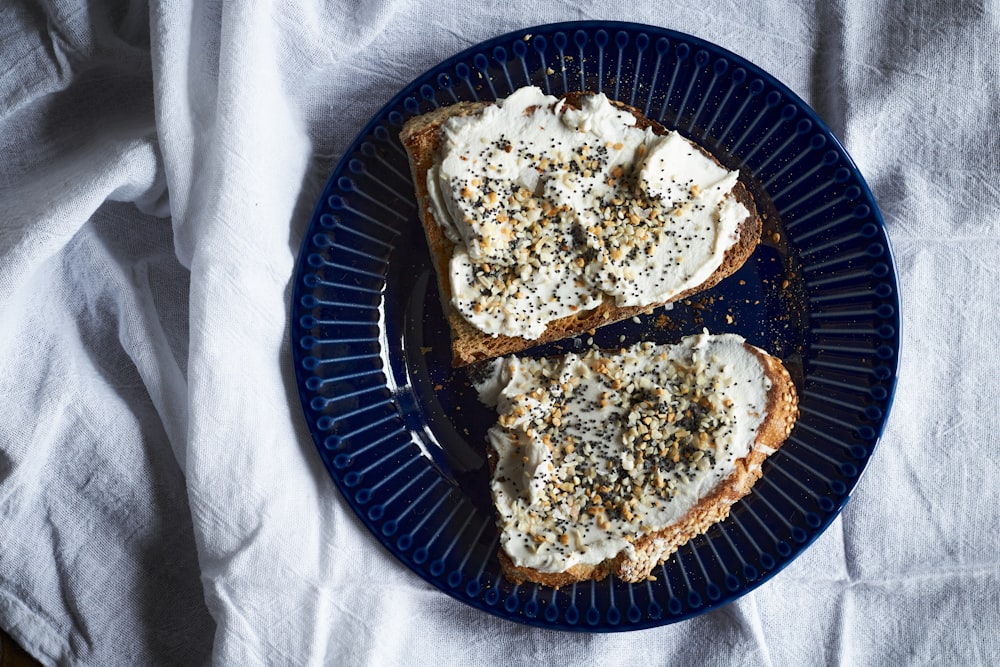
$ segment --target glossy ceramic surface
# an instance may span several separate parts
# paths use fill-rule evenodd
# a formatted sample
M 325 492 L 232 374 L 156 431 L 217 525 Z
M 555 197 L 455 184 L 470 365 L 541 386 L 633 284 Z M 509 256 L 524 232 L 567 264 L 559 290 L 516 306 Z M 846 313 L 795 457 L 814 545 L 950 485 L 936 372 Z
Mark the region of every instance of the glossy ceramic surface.
M 876 446 L 890 408 L 898 364 L 900 315 L 893 261 L 878 207 L 850 157 L 816 114 L 786 87 L 751 63 L 719 47 L 684 34 L 637 24 L 584 22 L 541 26 L 498 37 L 454 56 L 412 82 L 371 119 L 332 174 L 305 237 L 297 270 L 291 314 L 293 356 L 303 410 L 319 453 L 347 503 L 388 550 L 419 575 L 458 600 L 514 621 L 568 630 L 599 631 L 631 630 L 674 622 L 722 605 L 761 584 L 805 549 L 840 512 Z M 735 332 L 786 360 L 801 394 L 801 417 L 786 445 L 766 462 L 762 479 L 726 520 L 683 547 L 656 571 L 656 580 L 628 585 L 614 578 L 557 590 L 508 583 L 500 574 L 484 454 L 484 433 L 495 417 L 477 401 L 464 371 L 451 370 L 448 337 L 414 200 L 408 164 L 397 134 L 408 117 L 462 100 L 493 100 L 529 83 L 555 95 L 574 90 L 603 91 L 701 143 L 729 167 L 741 169 L 766 218 L 763 242 L 744 267 L 711 291 L 668 310 L 600 329 L 594 342 L 608 347 L 643 339 L 667 342 L 696 331 Z M 584 345 L 578 339 L 538 349 L 541 354 Z

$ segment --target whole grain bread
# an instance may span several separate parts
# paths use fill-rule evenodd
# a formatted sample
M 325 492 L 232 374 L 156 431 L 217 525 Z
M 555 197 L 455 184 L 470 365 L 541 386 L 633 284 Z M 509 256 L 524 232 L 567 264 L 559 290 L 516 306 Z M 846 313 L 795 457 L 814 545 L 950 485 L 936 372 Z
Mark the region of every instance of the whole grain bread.
M 760 238 L 762 222 L 752 195 L 743 182 L 738 182 L 731 193 L 750 213 L 738 229 L 738 242 L 727 251 L 719 268 L 700 285 L 677 294 L 667 301 L 632 307 L 618 307 L 612 297 L 605 296 L 602 303 L 595 308 L 550 322 L 542 336 L 533 340 L 512 336 L 485 334 L 464 319 L 452 303 L 452 293 L 449 277 L 449 262 L 455 246 L 435 219 L 427 188 L 427 174 L 439 154 L 442 138 L 442 126 L 449 118 L 475 114 L 488 104 L 463 102 L 408 119 L 401 132 L 400 138 L 409 158 L 420 216 L 435 270 L 441 302 L 450 327 L 453 365 L 459 367 L 478 361 L 521 351 L 533 346 L 561 339 L 652 311 L 666 303 L 683 299 L 710 288 L 739 269 L 755 250 Z M 660 135 L 669 132 L 661 124 L 644 116 L 638 109 L 618 102 L 611 102 L 632 113 L 639 128 L 647 128 Z M 567 105 L 579 108 L 581 100 L 590 93 L 574 92 L 564 96 Z M 717 163 L 718 159 L 699 145 L 703 153 Z
M 727 518 L 734 503 L 750 493 L 754 484 L 761 477 L 763 461 L 786 441 L 798 417 L 798 399 L 796 389 L 788 372 L 781 360 L 745 342 L 745 347 L 759 360 L 770 383 L 767 398 L 764 419 L 757 431 L 755 440 L 748 454 L 735 462 L 735 470 L 692 507 L 681 520 L 663 529 L 636 536 L 634 542 L 635 558 L 629 558 L 624 552 L 595 565 L 578 564 L 563 572 L 542 572 L 532 568 L 518 566 L 502 548 L 497 555 L 506 579 L 518 584 L 528 581 L 551 587 L 559 587 L 586 580 L 602 580 L 611 573 L 626 582 L 640 582 L 650 577 L 653 569 L 665 561 L 679 548 L 717 523 Z M 497 462 L 495 450 L 491 446 L 487 456 L 492 474 Z

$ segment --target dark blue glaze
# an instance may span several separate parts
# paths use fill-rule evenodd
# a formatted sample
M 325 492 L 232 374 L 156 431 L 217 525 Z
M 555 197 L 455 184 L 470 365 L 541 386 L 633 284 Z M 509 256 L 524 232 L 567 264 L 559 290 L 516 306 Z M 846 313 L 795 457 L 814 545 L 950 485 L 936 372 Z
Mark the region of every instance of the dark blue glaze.
M 856 166 L 821 119 L 789 89 L 752 63 L 703 40 L 665 29 L 628 23 L 580 22 L 535 27 L 498 37 L 446 60 L 408 85 L 370 121 L 336 167 L 316 208 L 299 257 L 290 317 L 295 372 L 303 410 L 320 456 L 346 502 L 387 549 L 420 576 L 453 597 L 498 616 L 533 625 L 580 631 L 623 631 L 672 623 L 714 609 L 761 585 L 805 549 L 839 513 L 876 448 L 891 406 L 899 359 L 900 311 L 892 254 L 878 207 Z M 605 92 L 701 143 L 730 168 L 739 168 L 766 219 L 763 243 L 741 270 L 699 298 L 649 316 L 600 329 L 594 342 L 607 346 L 644 339 L 668 342 L 706 327 L 715 332 L 736 332 L 786 361 L 801 395 L 801 417 L 788 443 L 766 462 L 762 480 L 725 521 L 693 541 L 657 570 L 657 580 L 629 585 L 614 579 L 551 591 L 528 584 L 513 586 L 500 575 L 484 453 L 484 433 L 494 417 L 479 404 L 464 371 L 451 370 L 448 337 L 414 200 L 407 159 L 397 136 L 407 117 L 461 100 L 492 100 L 528 84 L 554 94 L 583 89 Z M 584 345 L 578 339 L 536 349 L 544 355 Z

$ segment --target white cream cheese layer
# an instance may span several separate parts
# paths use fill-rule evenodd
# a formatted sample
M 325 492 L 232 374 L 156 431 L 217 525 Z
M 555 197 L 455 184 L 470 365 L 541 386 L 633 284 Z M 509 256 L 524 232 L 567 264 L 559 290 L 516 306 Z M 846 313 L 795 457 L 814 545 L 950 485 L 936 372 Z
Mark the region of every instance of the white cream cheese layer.
M 634 557 L 634 537 L 662 529 L 681 519 L 695 504 L 735 470 L 735 462 L 749 454 L 763 419 L 770 383 L 761 364 L 737 334 L 701 335 L 687 337 L 672 347 L 643 342 L 613 354 L 598 351 L 537 360 L 511 357 L 494 361 L 492 375 L 477 386 L 482 402 L 496 406 L 499 417 L 487 436 L 498 457 L 491 485 L 503 547 L 517 565 L 545 572 L 562 572 L 579 563 L 596 564 L 623 552 Z
M 722 168 L 676 131 L 663 136 L 636 127 L 634 115 L 615 106 L 602 94 L 584 97 L 581 109 L 566 108 L 561 100 L 528 86 L 474 115 L 453 117 L 444 123 L 441 153 L 428 173 L 427 184 L 434 216 L 456 247 L 449 267 L 454 306 L 482 332 L 537 339 L 550 321 L 596 307 L 607 294 L 620 306 L 640 306 L 661 302 L 702 283 L 721 265 L 725 253 L 738 239 L 738 227 L 750 213 L 730 195 L 739 173 Z

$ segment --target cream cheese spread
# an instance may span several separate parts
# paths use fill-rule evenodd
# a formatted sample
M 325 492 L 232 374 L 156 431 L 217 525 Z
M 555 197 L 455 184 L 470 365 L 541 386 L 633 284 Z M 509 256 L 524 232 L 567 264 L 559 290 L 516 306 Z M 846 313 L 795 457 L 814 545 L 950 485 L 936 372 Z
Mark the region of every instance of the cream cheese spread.
M 738 241 L 738 228 L 750 212 L 730 195 L 739 173 L 724 169 L 676 131 L 662 136 L 636 126 L 635 116 L 613 105 L 603 93 L 584 97 L 580 109 L 566 107 L 563 101 L 528 86 L 475 114 L 452 117 L 444 123 L 440 153 L 426 178 L 432 212 L 448 238 L 455 243 L 449 277 L 454 304 L 463 317 L 484 333 L 539 338 L 551 321 L 596 307 L 608 294 L 619 307 L 657 304 L 704 282 L 721 265 L 726 251 Z
M 614 353 L 597 350 L 555 358 L 533 359 L 510 357 L 493 361 L 491 375 L 476 385 L 483 403 L 496 406 L 499 417 L 487 436 L 498 457 L 491 484 L 503 548 L 517 565 L 545 572 L 562 572 L 579 563 L 598 564 L 623 552 L 633 559 L 635 537 L 662 529 L 681 519 L 699 501 L 735 470 L 735 462 L 749 454 L 764 416 L 770 382 L 760 361 L 736 334 L 704 334 L 687 337 L 675 346 L 642 342 Z

